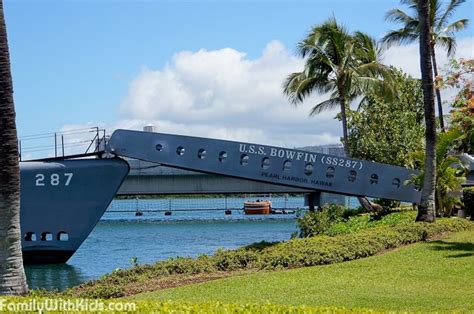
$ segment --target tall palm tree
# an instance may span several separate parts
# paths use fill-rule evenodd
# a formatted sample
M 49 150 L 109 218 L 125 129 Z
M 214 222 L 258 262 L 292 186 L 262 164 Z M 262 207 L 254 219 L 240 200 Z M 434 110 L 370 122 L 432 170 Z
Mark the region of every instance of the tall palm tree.
M 21 294 L 27 293 L 27 284 L 23 266 L 21 246 L 20 217 L 20 189 L 17 135 L 15 121 L 15 113 L 13 99 L 12 79 L 10 69 L 9 51 L 8 46 L 6 29 L 3 10 L 3 2 L 0 0 L 0 166 L 0 278 L 0 295 Z
M 466 1 L 464 0 L 450 0 L 449 4 L 443 8 L 440 0 L 430 0 L 429 23 L 430 23 L 429 36 L 431 48 L 431 56 L 434 74 L 438 76 L 435 48 L 438 45 L 446 49 L 448 56 L 454 55 L 456 48 L 455 32 L 463 29 L 468 25 L 469 19 L 461 19 L 450 23 L 449 19 L 457 8 Z M 399 29 L 390 31 L 381 40 L 388 45 L 410 43 L 418 39 L 420 34 L 419 27 L 420 23 L 417 6 L 419 0 L 400 0 L 401 4 L 408 5 L 413 14 L 411 15 L 399 9 L 393 9 L 387 12 L 386 17 L 387 21 L 402 23 L 403 27 Z M 444 122 L 441 96 L 439 89 L 436 89 L 436 93 L 440 126 L 442 131 L 444 131 Z
M 348 138 L 346 112 L 349 108 L 349 103 L 370 90 L 376 90 L 387 98 L 393 96 L 387 79 L 391 77 L 391 70 L 379 62 L 381 52 L 373 38 L 361 32 L 350 33 L 341 25 L 339 25 L 334 17 L 319 25 L 314 27 L 305 39 L 298 44 L 298 54 L 306 59 L 303 71 L 290 74 L 283 85 L 284 92 L 292 103 L 296 105 L 301 103 L 312 93 L 325 94 L 330 93 L 329 99 L 315 105 L 310 112 L 311 117 L 325 110 L 340 108 L 340 113 L 343 129 L 343 143 L 346 155 L 350 156 Z
M 422 84 L 424 100 L 425 130 L 425 156 L 424 175 L 422 196 L 416 220 L 431 222 L 435 221 L 435 197 L 436 175 L 436 120 L 435 116 L 433 72 L 432 65 L 432 51 L 433 45 L 431 44 L 430 17 L 430 0 L 418 0 L 419 32 L 420 65 L 422 78 Z

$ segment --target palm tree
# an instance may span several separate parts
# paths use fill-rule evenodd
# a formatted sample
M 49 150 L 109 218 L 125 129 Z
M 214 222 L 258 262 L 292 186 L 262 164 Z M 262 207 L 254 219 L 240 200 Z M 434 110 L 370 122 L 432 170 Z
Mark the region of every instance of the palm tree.
M 290 74 L 283 85 L 284 92 L 294 105 L 300 104 L 310 95 L 315 92 L 321 94 L 330 94 L 328 99 L 314 106 L 310 113 L 310 117 L 324 111 L 339 107 L 343 130 L 343 144 L 346 156 L 350 156 L 348 141 L 347 118 L 346 111 L 352 101 L 370 91 L 374 91 L 386 100 L 390 100 L 394 96 L 391 87 L 391 69 L 380 63 L 381 51 L 377 46 L 376 41 L 368 35 L 361 32 L 355 32 L 351 35 L 341 24 L 340 26 L 334 17 L 313 28 L 305 39 L 298 44 L 298 54 L 306 60 L 303 71 Z M 366 197 L 359 197 L 358 199 L 361 205 L 368 210 L 376 210 L 376 205 L 370 203 Z
M 429 38 L 430 38 L 432 64 L 435 77 L 438 76 L 438 72 L 435 51 L 435 45 L 443 46 L 447 51 L 448 56 L 452 56 L 455 52 L 456 48 L 456 40 L 454 34 L 458 31 L 464 29 L 468 23 L 469 19 L 461 19 L 449 24 L 449 19 L 455 11 L 466 0 L 450 0 L 449 4 L 443 9 L 441 5 L 441 0 L 430 0 L 430 10 L 429 14 L 430 28 Z M 401 0 L 401 4 L 406 4 L 413 12 L 412 16 L 399 9 L 393 9 L 387 12 L 386 17 L 387 21 L 402 23 L 403 27 L 399 29 L 390 31 L 381 40 L 388 45 L 410 43 L 418 39 L 420 34 L 419 27 L 420 22 L 418 17 L 417 4 L 419 0 Z M 444 131 L 444 122 L 441 96 L 439 89 L 436 89 L 437 102 L 439 119 L 441 130 Z
M 296 105 L 301 103 L 310 95 L 315 92 L 321 94 L 330 93 L 329 99 L 315 105 L 310 112 L 310 117 L 323 111 L 339 107 L 343 130 L 343 143 L 346 155 L 350 156 L 348 138 L 346 112 L 349 108 L 349 103 L 370 90 L 376 90 L 389 99 L 393 94 L 388 83 L 384 78 L 390 78 L 391 70 L 379 62 L 381 52 L 373 38 L 361 32 L 349 34 L 345 28 L 337 23 L 336 18 L 332 18 L 313 28 L 305 39 L 298 44 L 298 54 L 306 60 L 303 72 L 290 73 L 283 86 L 284 92 L 292 103 Z
M 9 51 L 8 46 L 6 29 L 3 10 L 3 2 L 0 0 L 0 166 L 0 278 L 0 295 L 23 294 L 27 293 L 27 284 L 23 266 L 21 246 L 20 217 L 20 189 L 17 135 L 15 121 L 15 113 L 13 99 L 12 79 L 10 69 Z
M 460 195 L 462 191 L 462 185 L 465 181 L 466 169 L 458 157 L 449 155 L 449 151 L 455 146 L 456 141 L 462 134 L 460 130 L 456 129 L 452 129 L 448 131 L 437 135 L 436 156 L 436 183 L 435 198 L 436 212 L 441 215 L 450 216 L 455 206 L 461 206 Z M 419 173 L 412 178 L 412 183 L 417 186 L 421 186 L 423 181 L 424 173 L 424 163 L 425 153 L 422 149 L 410 153 L 407 164 L 412 168 L 420 168 Z
M 436 132 L 434 96 L 434 88 L 432 64 L 432 54 L 431 49 L 434 47 L 431 45 L 430 20 L 430 0 L 418 0 L 419 32 L 420 65 L 422 78 L 422 84 L 424 100 L 425 130 L 425 143 L 426 147 L 425 152 L 424 177 L 422 195 L 420 205 L 418 209 L 417 221 L 435 222 L 435 196 L 436 174 Z

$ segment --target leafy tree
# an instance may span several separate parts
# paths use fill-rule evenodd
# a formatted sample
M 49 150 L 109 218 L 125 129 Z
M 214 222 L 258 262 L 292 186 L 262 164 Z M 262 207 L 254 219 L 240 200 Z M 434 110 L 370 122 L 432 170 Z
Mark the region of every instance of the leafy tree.
M 323 94 L 329 94 L 329 99 L 315 105 L 310 113 L 311 116 L 330 109 L 339 108 L 343 129 L 343 143 L 346 154 L 350 155 L 349 151 L 346 113 L 349 108 L 350 102 L 370 91 L 376 91 L 388 98 L 392 95 L 390 85 L 384 79 L 390 78 L 390 69 L 379 62 L 381 51 L 377 46 L 376 41 L 366 34 L 359 32 L 349 33 L 342 25 L 338 24 L 334 17 L 314 27 L 305 39 L 298 43 L 298 54 L 306 60 L 303 71 L 290 74 L 284 84 L 284 92 L 292 103 L 296 105 L 301 103 L 310 95 L 314 93 Z
M 24 271 L 22 258 L 20 224 L 19 220 L 20 216 L 20 183 L 17 138 L 15 119 L 15 113 L 13 99 L 13 92 L 6 27 L 4 17 L 2 0 L 0 0 L 0 166 L 0 278 L 0 295 L 21 294 L 27 293 L 27 285 Z
M 431 60 L 433 46 L 430 41 L 430 0 L 418 0 L 419 34 L 420 64 L 422 80 L 425 126 L 425 140 L 424 171 L 421 200 L 418 209 L 417 221 L 435 222 L 435 196 L 436 174 L 436 125 L 435 120 L 433 70 Z
M 429 0 L 430 6 L 428 18 L 429 22 L 429 43 L 431 47 L 431 58 L 433 67 L 434 75 L 438 77 L 438 72 L 435 51 L 435 46 L 438 45 L 446 48 L 448 55 L 452 55 L 455 53 L 456 45 L 455 33 L 460 30 L 464 29 L 468 23 L 468 19 L 462 19 L 452 22 L 448 22 L 454 11 L 466 0 L 450 0 L 447 6 L 443 8 L 441 0 Z M 420 36 L 420 26 L 421 18 L 419 17 L 417 6 L 420 0 L 400 0 L 401 4 L 407 5 L 412 12 L 411 16 L 400 9 L 393 9 L 387 12 L 386 16 L 386 20 L 403 24 L 402 28 L 396 30 L 392 30 L 383 37 L 382 41 L 388 45 L 397 44 L 410 43 L 416 41 Z M 443 112 L 440 92 L 437 88 L 436 92 L 438 107 L 440 125 L 442 130 L 444 130 Z
M 456 88 L 460 90 L 454 100 L 450 103 L 452 108 L 450 116 L 450 129 L 456 129 L 460 132 L 460 136 L 455 141 L 455 150 L 460 153 L 474 154 L 474 98 L 472 76 L 474 73 L 474 60 L 468 60 L 460 59 L 459 62 L 455 60 L 451 60 L 449 67 L 446 71 L 444 77 L 439 76 L 435 78 L 438 88 Z
M 375 93 L 368 93 L 357 111 L 348 111 L 349 146 L 353 157 L 401 166 L 405 166 L 406 161 L 410 152 L 422 149 L 424 142 L 423 136 L 424 132 L 423 122 L 423 98 L 420 80 L 413 79 L 402 72 L 393 68 L 394 77 L 393 81 L 394 87 L 397 91 L 397 99 L 391 102 L 387 102 Z
M 456 140 L 460 135 L 460 131 L 456 129 L 452 129 L 447 132 L 438 134 L 438 138 L 436 150 L 436 182 L 435 199 L 436 211 L 438 215 L 443 215 L 450 216 L 455 206 L 461 206 L 461 202 L 460 195 L 462 191 L 462 185 L 465 181 L 466 170 L 458 158 L 449 154 Z M 413 178 L 413 183 L 418 186 L 422 185 L 424 173 L 424 151 L 419 150 L 410 154 L 408 161 L 408 166 L 420 169 L 420 173 Z

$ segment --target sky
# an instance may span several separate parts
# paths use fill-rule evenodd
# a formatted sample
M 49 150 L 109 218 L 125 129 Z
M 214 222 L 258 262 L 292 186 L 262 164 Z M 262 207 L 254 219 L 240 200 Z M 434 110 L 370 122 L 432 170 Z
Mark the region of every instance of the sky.
M 398 1 L 385 0 L 279 1 L 197 1 L 41 0 L 3 0 L 9 41 L 19 136 L 99 126 L 110 132 L 117 128 L 140 129 L 146 124 L 153 123 L 159 132 L 208 137 L 290 147 L 338 143 L 342 132 L 341 124 L 334 117 L 336 112 L 326 112 L 314 117 L 307 116 L 311 107 L 325 99 L 325 95 L 314 95 L 297 107 L 291 105 L 282 93 L 282 83 L 289 73 L 303 70 L 303 61 L 295 55 L 296 45 L 312 27 L 333 16 L 351 31 L 360 30 L 378 39 L 398 25 L 384 21 L 384 14 L 391 8 L 401 7 Z M 420 77 L 417 43 L 387 50 L 382 62 L 399 67 L 416 77 Z M 474 37 L 473 26 L 457 34 L 458 45 L 456 57 L 474 58 Z M 474 1 L 468 0 L 451 19 L 468 18 L 474 22 Z M 438 51 L 440 65 L 448 62 L 444 51 Z

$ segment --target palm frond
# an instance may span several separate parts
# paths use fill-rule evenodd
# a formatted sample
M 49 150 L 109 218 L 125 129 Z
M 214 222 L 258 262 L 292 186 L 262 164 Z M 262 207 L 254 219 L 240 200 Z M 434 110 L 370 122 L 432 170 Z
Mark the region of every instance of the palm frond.
M 329 81 L 325 78 L 321 76 L 309 76 L 304 72 L 297 72 L 289 75 L 285 81 L 283 85 L 283 91 L 284 93 L 292 104 L 297 105 L 303 102 L 311 93 L 315 91 L 321 94 L 326 93 L 334 89 L 333 83 Z
M 386 35 L 382 37 L 381 42 L 385 44 L 387 48 L 388 47 L 394 45 L 408 44 L 413 42 L 418 39 L 419 34 L 416 28 L 415 29 L 401 28 L 401 29 L 389 31 Z
M 402 5 L 406 5 L 410 8 L 415 10 L 416 12 L 417 8 L 418 0 L 400 0 L 400 2 Z
M 459 20 L 454 22 L 450 24 L 445 28 L 442 31 L 446 33 L 452 33 L 457 32 L 466 28 L 469 24 L 469 20 L 467 19 L 461 19 Z
M 439 0 L 430 0 L 430 16 L 429 16 L 431 28 L 433 29 L 438 24 L 439 24 L 440 15 L 441 7 L 441 1 Z
M 451 129 L 451 130 L 447 132 L 441 133 L 438 135 L 437 142 L 436 157 L 439 161 L 446 157 L 454 142 L 461 134 L 461 132 L 457 129 Z
M 436 44 L 446 49 L 448 57 L 449 56 L 455 55 L 454 54 L 456 50 L 456 41 L 454 37 L 455 36 L 447 36 L 441 35 L 436 38 Z
M 375 61 L 380 57 L 379 48 L 375 39 L 367 34 L 359 31 L 356 31 L 353 35 L 354 41 L 355 39 L 356 47 L 355 52 L 357 53 L 357 57 L 362 63 L 366 63 L 370 62 Z
M 314 106 L 311 111 L 310 110 L 309 116 L 314 116 L 324 111 L 331 110 L 336 108 L 340 106 L 340 104 L 339 99 L 330 97 L 331 98 L 320 103 Z
M 400 9 L 391 9 L 386 13 L 384 17 L 386 21 L 391 22 L 400 23 L 406 25 L 412 23 L 417 20 L 417 19 L 409 15 Z
M 452 15 L 456 9 L 457 8 L 466 1 L 464 0 L 451 0 L 442 16 L 440 18 L 438 23 L 437 23 L 439 26 L 439 28 L 443 28 L 447 25 L 447 21 Z

